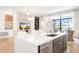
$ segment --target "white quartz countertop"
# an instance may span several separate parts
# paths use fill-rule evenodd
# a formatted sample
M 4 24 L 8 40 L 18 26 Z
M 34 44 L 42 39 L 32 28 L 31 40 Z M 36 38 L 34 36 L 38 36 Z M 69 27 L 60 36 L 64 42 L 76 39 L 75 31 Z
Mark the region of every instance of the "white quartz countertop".
M 53 33 L 55 34 L 59 34 L 56 36 L 52 37 L 46 36 L 47 34 L 37 31 L 38 32 L 28 33 L 22 31 L 18 33 L 16 37 L 16 40 L 19 39 L 27 41 L 36 45 L 40 45 L 53 40 L 61 36 L 67 34 L 65 33 Z

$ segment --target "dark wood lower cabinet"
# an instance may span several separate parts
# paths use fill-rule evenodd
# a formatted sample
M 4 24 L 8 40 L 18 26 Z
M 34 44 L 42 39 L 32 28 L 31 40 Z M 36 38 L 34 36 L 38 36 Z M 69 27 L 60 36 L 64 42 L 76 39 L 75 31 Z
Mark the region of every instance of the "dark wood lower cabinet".
M 38 46 L 38 53 L 52 53 L 52 41 L 50 42 L 48 42 L 42 45 Z
M 54 40 L 53 41 L 53 52 L 56 53 L 57 53 L 59 49 L 58 50 L 58 45 L 59 39 L 58 38 Z
M 54 44 L 53 49 L 54 54 L 55 53 L 59 53 L 63 52 L 64 48 L 63 41 L 63 37 L 60 37 L 54 40 L 53 41 L 53 46 Z
M 64 52 L 64 46 L 63 42 L 64 42 L 63 36 L 59 38 L 58 47 L 59 50 L 58 51 L 59 53 Z
M 63 36 L 56 38 L 58 39 L 53 40 L 53 52 L 56 53 L 60 53 L 64 52 L 67 47 L 67 39 L 66 35 L 63 35 Z
M 67 48 L 67 35 L 65 35 L 63 36 L 64 42 L 64 50 L 68 49 Z
M 66 35 L 62 35 L 64 36 L 61 36 L 57 38 L 52 41 L 46 43 L 42 45 L 38 46 L 38 53 L 60 53 L 64 52 L 67 47 L 67 39 Z

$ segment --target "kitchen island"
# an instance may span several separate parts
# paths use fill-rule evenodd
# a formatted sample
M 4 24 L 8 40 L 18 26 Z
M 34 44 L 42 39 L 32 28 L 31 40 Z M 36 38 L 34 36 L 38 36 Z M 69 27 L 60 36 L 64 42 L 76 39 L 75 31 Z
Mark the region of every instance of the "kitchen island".
M 67 47 L 67 43 L 66 38 L 67 40 L 67 34 L 65 33 L 54 33 L 52 34 L 56 34 L 58 35 L 51 37 L 53 36 L 48 36 L 49 34 L 44 33 L 37 31 L 32 33 L 28 33 L 21 31 L 17 34 L 15 41 L 15 53 L 59 53 L 64 52 L 64 51 Z

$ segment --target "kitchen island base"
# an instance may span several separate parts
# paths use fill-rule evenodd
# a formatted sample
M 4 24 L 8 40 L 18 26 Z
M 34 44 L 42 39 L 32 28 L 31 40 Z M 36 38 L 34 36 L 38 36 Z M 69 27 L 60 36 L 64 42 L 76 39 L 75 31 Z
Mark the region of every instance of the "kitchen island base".
M 66 33 L 63 33 L 63 34 L 62 33 L 54 37 L 49 37 L 49 36 L 44 37 L 40 35 L 40 36 L 37 37 L 36 36 L 30 37 L 26 39 L 22 39 L 22 38 L 21 39 L 20 38 L 16 38 L 16 41 L 15 41 L 15 53 L 61 53 L 64 52 L 67 49 L 67 34 Z M 40 36 L 41 36 L 41 37 Z M 32 39 L 32 40 L 31 40 Z

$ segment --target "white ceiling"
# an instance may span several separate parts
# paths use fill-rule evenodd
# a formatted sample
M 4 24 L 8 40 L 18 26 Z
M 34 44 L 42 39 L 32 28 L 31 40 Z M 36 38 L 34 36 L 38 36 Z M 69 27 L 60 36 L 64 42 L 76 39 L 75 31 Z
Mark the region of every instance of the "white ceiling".
M 42 16 L 51 14 L 59 12 L 68 11 L 72 10 L 77 9 L 79 8 L 78 6 L 74 7 L 75 6 L 26 6 L 22 7 L 17 7 L 18 12 L 25 13 L 27 13 L 28 9 L 29 11 L 31 14 L 31 15 L 38 16 Z
M 23 13 L 27 14 L 28 10 L 29 10 L 30 14 L 34 16 L 40 16 L 49 15 L 55 13 L 61 12 L 74 10 L 75 9 L 79 9 L 79 6 L 2 6 L 1 8 L 0 6 L 0 11 L 2 9 L 6 10 L 7 8 L 12 9 L 15 11 L 17 10 L 17 12 Z

